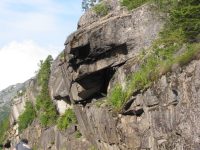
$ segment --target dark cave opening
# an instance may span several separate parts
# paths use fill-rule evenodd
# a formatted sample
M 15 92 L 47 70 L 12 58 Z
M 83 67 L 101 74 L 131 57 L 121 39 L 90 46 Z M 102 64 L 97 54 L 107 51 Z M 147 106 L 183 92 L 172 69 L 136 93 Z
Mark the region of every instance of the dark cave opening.
M 64 97 L 59 95 L 58 96 L 54 96 L 54 99 L 60 101 L 58 100 L 63 100 L 64 101 L 68 104 L 71 105 L 70 97 L 68 96 L 64 96 Z
M 118 56 L 116 55 L 127 55 L 128 53 L 128 49 L 126 43 L 119 45 L 105 45 L 104 47 L 96 49 L 91 49 L 90 44 L 89 42 L 87 45 L 82 46 L 72 49 L 72 51 L 71 53 L 73 56 L 69 61 L 73 69 L 74 67 L 75 71 L 80 65 L 85 64 L 91 64 L 95 62 L 96 61 L 107 58 L 116 57 Z
M 75 57 L 79 59 L 83 59 L 87 58 L 90 52 L 90 44 L 86 44 L 86 45 L 76 48 L 72 49 L 72 53 Z
M 129 110 L 127 111 L 122 113 L 122 115 L 126 115 L 135 116 L 139 117 L 142 116 L 142 115 L 144 112 L 143 108 L 141 108 L 137 110 L 131 109 L 133 110 Z
M 109 83 L 116 71 L 116 69 L 112 67 L 108 67 L 108 68 L 103 69 L 93 73 L 86 76 L 85 76 L 77 81 L 75 81 L 85 89 L 85 90 L 79 93 L 79 97 L 81 97 L 84 101 L 88 101 L 92 99 L 98 99 L 106 96 L 107 95 L 107 91 Z
M 107 95 L 107 91 L 109 83 L 116 71 L 116 69 L 112 67 L 111 68 L 105 69 L 103 76 L 103 83 L 100 91 L 101 91 L 102 94 Z

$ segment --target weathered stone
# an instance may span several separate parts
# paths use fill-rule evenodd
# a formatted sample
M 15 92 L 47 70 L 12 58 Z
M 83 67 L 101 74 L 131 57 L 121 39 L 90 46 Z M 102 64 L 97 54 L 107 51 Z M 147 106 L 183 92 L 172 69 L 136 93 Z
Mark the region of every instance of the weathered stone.
M 68 91 L 64 79 L 62 72 L 62 70 L 60 66 L 61 60 L 60 62 L 60 57 L 58 56 L 55 61 L 54 61 L 52 65 L 50 78 L 49 81 L 49 86 L 50 92 L 52 99 L 62 100 L 66 100 L 67 101 L 69 96 Z
M 157 36 L 159 32 L 163 25 L 163 21 L 157 12 L 157 16 L 152 8 L 154 6 L 145 5 L 131 12 L 125 11 L 123 9 L 115 8 L 118 10 L 114 11 L 114 6 L 119 6 L 119 3 L 114 1 L 109 1 L 109 5 L 113 7 L 113 12 L 110 13 L 116 13 L 107 18 L 104 17 L 94 21 L 93 18 L 91 19 L 92 23 L 86 24 L 83 18 L 87 18 L 88 14 L 94 12 L 89 11 L 84 15 L 80 21 L 79 29 L 75 32 L 69 36 L 65 44 L 66 63 L 62 66 L 71 70 L 66 69 L 67 78 L 69 78 L 69 82 L 72 82 L 72 86 L 68 91 L 70 92 L 69 95 L 72 100 L 79 101 L 88 99 L 102 93 L 107 93 L 108 87 L 113 86 L 109 82 L 117 69 L 119 67 L 125 64 L 125 63 L 129 64 L 138 55 L 141 50 L 150 46 L 152 42 Z M 121 74 L 115 74 L 115 79 L 119 79 L 123 73 L 126 68 L 122 67 L 125 69 L 121 69 Z M 121 80 L 125 80 L 122 77 Z
M 119 1 L 106 0 L 110 13 L 106 16 L 100 17 L 91 10 L 87 12 L 79 21 L 78 30 L 69 36 L 65 43 L 65 59 L 61 62 L 59 57 L 53 62 L 49 86 L 52 100 L 62 100 L 56 102 L 58 110 L 61 114 L 69 107 L 74 109 L 78 122 L 77 126 L 72 125 L 66 131 L 60 132 L 56 127 L 52 127 L 45 129 L 40 127 L 39 123 L 35 122 L 20 136 L 28 137 L 32 145 L 38 145 L 38 149 L 50 149 L 54 150 L 71 149 L 69 150 L 79 149 L 83 150 L 96 147 L 100 150 L 165 150 L 183 150 L 181 149 L 195 150 L 200 149 L 200 84 L 200 62 L 199 57 L 188 65 L 182 68 L 178 64 L 173 67 L 172 72 L 163 76 L 152 84 L 147 90 L 135 92 L 120 115 L 110 109 L 106 100 L 102 98 L 106 96 L 108 91 L 112 89 L 118 82 L 125 89 L 127 75 L 132 72 L 136 72 L 140 67 L 140 61 L 138 55 L 152 44 L 163 26 L 163 22 L 159 13 L 155 11 L 151 5 L 144 5 L 130 12 L 120 7 Z M 79 139 L 74 138 L 78 127 L 83 136 Z M 20 137 L 16 131 L 17 124 L 12 132 L 16 140 Z M 15 111 L 17 116 L 13 117 L 15 121 L 20 112 Z M 59 106 L 59 102 L 63 102 L 62 107 Z M 16 103 L 13 109 L 18 109 Z M 179 54 L 183 49 L 176 53 Z

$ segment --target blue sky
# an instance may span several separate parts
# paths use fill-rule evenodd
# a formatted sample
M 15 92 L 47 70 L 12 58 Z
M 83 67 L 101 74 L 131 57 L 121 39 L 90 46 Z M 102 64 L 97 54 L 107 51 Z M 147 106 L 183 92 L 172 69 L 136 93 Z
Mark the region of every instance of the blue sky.
M 45 58 L 48 54 L 52 54 L 54 57 L 64 49 L 64 43 L 66 39 L 69 34 L 76 30 L 78 20 L 82 14 L 81 5 L 81 0 L 0 0 L 0 67 L 1 71 L 0 76 L 0 90 L 10 85 L 15 83 L 22 82 L 33 76 L 34 76 L 34 72 L 38 69 L 37 64 L 40 60 Z

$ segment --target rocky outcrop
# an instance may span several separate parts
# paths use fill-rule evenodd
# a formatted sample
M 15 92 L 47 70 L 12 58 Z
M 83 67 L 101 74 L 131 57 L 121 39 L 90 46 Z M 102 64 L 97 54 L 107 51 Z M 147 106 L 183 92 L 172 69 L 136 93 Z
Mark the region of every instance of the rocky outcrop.
M 65 149 L 75 150 L 79 149 L 83 150 L 87 150 L 92 146 L 89 141 L 82 136 L 77 136 L 77 126 L 73 125 L 69 128 L 67 130 L 63 131 L 58 130 L 56 126 L 53 126 L 49 128 L 43 128 L 36 119 L 26 130 L 24 130 L 22 134 L 19 134 L 17 128 L 19 127 L 15 126 L 9 132 L 8 138 L 11 142 L 12 147 L 13 147 L 19 142 L 20 138 L 25 138 L 29 140 L 29 143 L 32 148 L 39 150 L 50 150 L 48 149 L 55 150 L 67 150 Z
M 98 107 L 95 103 L 95 101 L 99 101 L 106 96 L 108 91 L 116 82 L 123 84 L 125 83 L 126 75 L 131 72 L 136 71 L 138 67 L 138 56 L 142 50 L 148 48 L 157 37 L 163 25 L 162 15 L 153 11 L 153 6 L 149 5 L 144 5 L 131 12 L 129 12 L 120 7 L 118 2 L 108 1 L 109 8 L 112 10 L 107 16 L 96 19 L 93 15 L 94 12 L 90 11 L 83 15 L 79 23 L 79 27 L 77 31 L 69 36 L 65 42 L 64 59 L 62 59 L 60 55 L 53 63 L 49 87 L 53 100 L 63 100 L 74 105 L 74 109 L 78 120 L 79 128 L 84 137 L 93 145 L 99 149 L 107 149 L 111 150 L 124 149 L 135 149 L 141 147 L 140 133 L 136 124 L 134 126 L 135 118 L 136 117 L 128 116 L 119 117 L 116 113 L 115 115 L 106 107 Z M 137 110 L 137 117 L 144 113 L 143 107 Z M 92 16 L 90 21 L 86 22 L 87 16 Z
M 163 25 L 162 15 L 154 12 L 152 6 L 144 5 L 128 13 L 128 12 L 118 7 L 118 3 L 115 3 L 117 10 L 102 18 L 95 19 L 93 12 L 88 12 L 80 19 L 78 31 L 70 35 L 65 43 L 66 47 L 64 51 L 65 55 L 65 62 L 60 63 L 57 67 L 61 70 L 60 76 L 62 76 L 65 84 L 65 97 L 68 97 L 74 105 L 74 109 L 78 120 L 80 131 L 90 142 L 93 145 L 99 149 L 107 149 L 111 150 L 124 149 L 150 149 L 154 150 L 159 149 L 199 149 L 199 142 L 198 132 L 193 133 L 198 130 L 198 117 L 195 115 L 199 113 L 198 108 L 198 76 L 199 61 L 195 61 L 186 68 L 180 69 L 175 72 L 165 75 L 150 88 L 145 91 L 137 93 L 129 102 L 129 107 L 126 107 L 124 113 L 119 115 L 114 113 L 104 104 L 104 98 L 109 90 L 117 83 L 124 85 L 127 74 L 137 70 L 139 66 L 139 61 L 137 56 L 144 50 L 149 47 L 160 31 Z M 60 96 L 59 92 L 53 96 L 56 100 Z M 88 23 L 85 21 L 89 16 L 92 16 Z M 55 94 L 54 88 L 50 87 Z M 55 60 L 54 64 L 59 63 Z M 55 81 L 50 84 L 54 85 Z
M 200 148 L 199 128 L 199 118 L 200 111 L 198 106 L 200 102 L 199 96 L 200 92 L 200 86 L 199 82 L 200 72 L 200 60 L 196 60 L 186 67 L 184 68 L 180 68 L 175 72 L 170 73 L 161 77 L 158 81 L 154 83 L 152 87 L 136 95 L 133 99 L 132 103 L 123 115 L 114 115 L 109 109 L 102 105 L 102 106 L 95 102 L 91 104 L 87 104 L 84 108 L 78 105 L 75 109 L 78 118 L 81 131 L 87 139 L 91 139 L 91 142 L 99 148 L 97 149 L 141 149 L 164 150 L 187 149 L 196 150 Z
M 33 147 L 34 147 L 39 150 L 50 150 L 48 149 L 57 150 L 64 150 L 68 149 L 73 150 L 81 149 L 86 150 L 91 146 L 89 142 L 83 137 L 76 137 L 77 131 L 77 127 L 73 125 L 69 128 L 67 130 L 63 131 L 58 130 L 56 127 L 53 127 L 46 129 L 41 128 L 39 124 L 36 120 L 32 125 L 32 126 L 25 130 L 21 136 L 28 139 Z
M 10 122 L 11 125 L 14 125 L 16 122 L 19 116 L 23 112 L 25 107 L 25 103 L 28 101 L 31 101 L 34 105 L 36 102 L 36 97 L 40 89 L 36 82 L 36 79 L 33 78 L 29 80 L 26 83 L 26 87 L 23 88 L 25 89 L 20 90 L 18 94 L 13 98 L 11 105 Z
M 149 88 L 134 94 L 125 106 L 121 114 L 113 111 L 107 104 L 106 95 L 117 82 L 125 87 L 127 75 L 136 71 L 140 68 L 140 58 L 139 56 L 142 52 L 147 53 L 147 49 L 158 36 L 164 24 L 163 15 L 154 10 L 154 6 L 147 4 L 137 8 L 130 12 L 120 6 L 119 1 L 105 0 L 106 4 L 110 11 L 108 15 L 104 16 L 99 16 L 92 9 L 82 16 L 78 24 L 78 29 L 68 37 L 65 43 L 65 48 L 62 54 L 57 57 L 52 66 L 49 84 L 49 89 L 52 100 L 56 103 L 58 111 L 63 114 L 66 109 L 73 108 L 78 121 L 78 125 L 73 125 L 64 131 L 59 131 L 55 125 L 49 128 L 42 128 L 36 120 L 32 125 L 21 134 L 22 137 L 27 137 L 30 141 L 31 145 L 37 145 L 36 149 L 50 149 L 54 150 L 69 149 L 71 150 L 76 149 L 86 150 L 95 148 L 101 150 L 183 150 L 181 149 L 195 150 L 200 149 L 199 117 L 200 115 L 199 105 L 200 87 L 200 60 L 196 59 L 185 67 L 181 68 L 172 69 L 173 71 L 164 75 L 156 81 Z M 76 138 L 76 132 L 81 131 L 82 137 Z M 13 109 L 18 108 L 18 104 L 15 103 Z M 21 112 L 14 111 L 13 114 L 20 114 Z M 17 116 L 13 116 L 14 119 L 16 122 Z M 22 101 L 26 101 L 24 97 Z M 23 104 L 22 102 L 19 107 Z
M 10 117 L 10 121 L 11 129 L 8 131 L 7 138 L 11 143 L 12 147 L 13 147 L 19 142 L 21 138 L 25 138 L 29 140 L 29 142 L 30 146 L 38 150 L 48 150 L 46 149 L 58 150 L 69 149 L 74 150 L 78 149 L 87 150 L 92 146 L 88 140 L 83 137 L 85 136 L 78 135 L 76 135 L 81 133 L 79 133 L 77 125 L 72 125 L 67 129 L 63 131 L 57 129 L 56 125 L 46 128 L 42 127 L 39 122 L 36 118 L 33 123 L 26 129 L 21 133 L 20 134 L 18 128 L 18 124 L 17 122 L 19 117 L 24 111 L 26 102 L 31 101 L 34 105 L 36 102 L 36 97 L 38 94 L 40 90 L 40 86 L 38 86 L 37 81 L 36 79 L 31 79 L 28 83 L 26 89 L 13 99 L 11 109 Z M 61 116 L 65 111 L 65 110 L 72 107 L 62 100 L 59 101 L 55 103 L 60 114 Z
M 54 77 L 56 80 L 51 80 L 50 87 L 55 99 L 60 99 L 60 97 L 66 97 L 76 102 L 85 101 L 92 98 L 107 94 L 108 87 L 111 79 L 114 75 L 117 76 L 115 73 L 121 65 L 128 64 L 134 60 L 141 50 L 150 46 L 152 42 L 157 36 L 163 24 L 162 19 L 159 14 L 154 12 L 152 6 L 144 5 L 130 13 L 122 9 L 120 14 L 110 13 L 107 17 L 99 18 L 99 20 L 86 26 L 82 25 L 76 32 L 69 36 L 65 43 L 66 47 L 64 51 L 65 55 L 65 63 L 58 65 L 59 58 L 54 62 L 53 66 L 57 66 L 58 68 L 52 70 L 53 75 L 57 75 L 60 77 Z M 115 4 L 113 7 L 119 3 L 112 2 Z M 64 82 L 60 78 L 62 75 Z M 65 92 L 62 91 L 65 86 Z M 55 85 L 59 85 L 55 89 Z M 120 6 L 116 6 L 117 9 Z M 119 76 L 115 78 L 120 78 Z

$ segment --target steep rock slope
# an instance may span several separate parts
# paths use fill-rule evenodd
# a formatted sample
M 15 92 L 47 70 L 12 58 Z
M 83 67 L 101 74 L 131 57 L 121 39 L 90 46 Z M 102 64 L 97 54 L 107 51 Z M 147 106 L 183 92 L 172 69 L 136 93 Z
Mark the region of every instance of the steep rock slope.
M 107 88 L 112 77 L 115 75 L 115 78 L 121 78 L 122 74 L 115 74 L 116 71 L 120 70 L 121 65 L 124 70 L 127 68 L 131 70 L 128 65 L 132 62 L 136 61 L 137 57 L 136 57 L 142 49 L 149 47 L 158 34 L 163 24 L 160 14 L 154 12 L 152 7 L 148 5 L 145 5 L 135 10 L 131 13 L 121 10 L 121 13 L 116 15 L 114 13 L 102 18 L 90 25 L 81 27 L 74 33 L 70 35 L 65 43 L 66 47 L 64 51 L 65 55 L 65 63 L 58 63 L 59 58 L 55 61 L 53 65 L 55 69 L 52 70 L 52 76 L 50 80 L 50 85 L 52 96 L 56 99 L 69 98 L 76 102 L 80 102 L 107 93 Z M 59 77 L 63 75 L 63 79 Z
M 141 50 L 148 48 L 158 35 L 163 25 L 162 14 L 156 13 L 151 5 L 144 5 L 131 12 L 127 12 L 126 10 L 120 9 L 119 3 L 110 1 L 107 1 L 112 11 L 106 16 L 101 18 L 97 16 L 95 21 L 94 13 L 90 11 L 83 15 L 79 23 L 79 27 L 77 31 L 68 37 L 65 43 L 66 47 L 64 51 L 64 58 L 58 57 L 53 64 L 53 67 L 50 80 L 50 89 L 53 100 L 63 100 L 67 101 L 69 105 L 73 104 L 78 121 L 78 125 L 81 132 L 91 144 L 100 149 L 107 149 L 111 150 L 124 149 L 135 149 L 141 147 L 140 143 L 139 132 L 133 123 L 136 117 L 127 117 L 123 116 L 121 119 L 118 115 L 113 114 L 107 107 L 98 107 L 96 103 L 103 100 L 106 95 L 116 82 L 123 84 L 125 84 L 126 76 L 129 73 L 137 70 L 138 56 L 141 52 Z M 141 108 L 137 111 L 143 113 L 143 108 Z M 88 22 L 87 18 L 92 18 Z
M 119 1 L 106 0 L 106 4 L 109 8 L 109 12 L 106 16 L 102 16 L 91 10 L 82 16 L 78 24 L 78 29 L 68 37 L 65 43 L 65 48 L 62 54 L 57 57 L 52 66 L 49 84 L 49 89 L 52 100 L 56 103 L 58 112 L 62 114 L 66 109 L 73 108 L 77 118 L 78 124 L 73 124 L 64 131 L 58 130 L 57 126 L 46 128 L 41 127 L 37 119 L 23 133 L 19 135 L 15 123 L 17 120 L 17 116 L 13 117 L 14 130 L 11 131 L 10 137 L 14 141 L 21 136 L 29 139 L 31 145 L 37 145 L 36 149 L 50 149 L 54 150 L 69 149 L 73 150 L 76 149 L 86 150 L 90 149 L 109 150 L 132 150 L 136 149 L 149 150 L 200 149 L 199 126 L 199 85 L 200 63 L 199 56 L 193 61 L 185 67 L 175 66 L 175 70 L 162 76 L 150 87 L 141 91 L 136 91 L 130 99 L 124 106 L 123 113 L 120 114 L 112 110 L 107 103 L 107 96 L 111 89 L 117 84 L 125 86 L 127 75 L 137 71 L 140 67 L 140 54 L 148 49 L 156 39 L 163 26 L 165 16 L 154 9 L 154 6 L 147 4 L 141 6 L 130 12 L 120 6 Z M 75 137 L 78 130 L 81 132 L 82 136 L 78 138 Z M 41 89 L 35 84 L 33 89 Z M 14 109 L 19 104 L 15 103 L 12 108 Z M 21 99 L 26 100 L 22 95 Z M 35 103 L 35 98 L 33 98 L 33 103 Z M 20 115 L 23 109 L 20 109 Z M 12 116 L 15 114 L 13 110 Z

